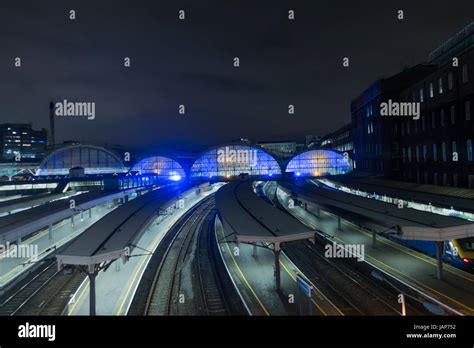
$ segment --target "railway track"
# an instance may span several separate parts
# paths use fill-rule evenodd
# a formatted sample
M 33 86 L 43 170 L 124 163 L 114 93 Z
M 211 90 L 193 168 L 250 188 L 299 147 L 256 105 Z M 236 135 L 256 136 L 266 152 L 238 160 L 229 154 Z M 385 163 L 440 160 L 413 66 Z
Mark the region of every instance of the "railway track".
M 308 242 L 300 242 L 290 244 L 284 247 L 284 251 L 288 256 L 302 271 L 341 311 L 345 315 L 400 315 L 400 306 L 397 302 L 398 299 L 396 294 L 381 286 L 364 274 L 354 269 L 343 259 L 329 259 L 324 256 L 324 249 L 321 244 L 313 245 Z M 421 314 L 418 309 L 407 304 L 407 311 L 412 315 Z
M 289 243 L 282 248 L 287 255 L 298 267 L 341 311 L 345 315 L 400 315 L 401 311 L 397 293 L 387 285 L 383 285 L 376 281 L 371 275 L 372 268 L 368 265 L 353 258 L 325 258 L 325 246 L 332 242 L 324 236 L 318 234 L 315 239 L 315 244 L 305 241 Z M 424 315 L 429 313 L 416 302 L 406 299 L 407 311 L 410 315 Z M 286 211 L 277 200 L 273 199 L 273 203 L 282 210 Z M 405 291 L 415 297 L 418 297 L 408 289 Z
M 77 289 L 86 276 L 76 271 L 70 274 L 66 274 L 62 271 L 57 271 L 57 263 L 51 260 L 46 263 L 34 276 L 19 288 L 14 290 L 0 305 L 0 315 L 10 316 L 13 315 L 61 315 L 71 296 Z
M 219 270 L 221 260 L 217 258 L 216 250 L 213 244 L 213 224 L 215 213 L 214 195 L 212 195 L 201 202 L 182 217 L 172 228 L 165 238 L 167 243 L 160 243 L 161 247 L 167 246 L 165 250 L 158 250 L 160 246 L 155 252 L 145 273 L 153 272 L 153 276 L 144 274 L 145 284 L 141 284 L 134 299 L 129 314 L 162 315 L 210 315 L 243 314 L 245 310 L 231 299 L 238 296 L 231 291 L 236 291 L 229 285 L 231 280 L 223 279 L 223 273 Z M 144 305 L 140 306 L 137 299 L 144 295 L 146 299 Z
M 218 276 L 219 272 L 217 271 L 216 258 L 220 256 L 213 247 L 212 240 L 214 237 L 213 229 L 214 225 L 215 212 L 211 211 L 206 215 L 197 243 L 197 249 L 195 266 L 201 297 L 202 300 L 198 309 L 203 315 L 224 315 L 228 313 L 229 306 L 225 300 L 225 296 L 222 296 L 223 292 Z

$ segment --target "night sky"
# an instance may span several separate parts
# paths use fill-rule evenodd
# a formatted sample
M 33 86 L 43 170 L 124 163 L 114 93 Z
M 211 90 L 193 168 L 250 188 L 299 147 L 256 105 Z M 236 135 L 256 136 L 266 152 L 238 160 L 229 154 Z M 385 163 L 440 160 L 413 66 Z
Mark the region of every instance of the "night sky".
M 0 122 L 33 122 L 34 128 L 49 127 L 48 102 L 52 100 L 88 101 L 96 103 L 96 118 L 56 118 L 57 141 L 74 140 L 101 143 L 195 149 L 244 137 L 254 140 L 302 140 L 305 134 L 325 134 L 350 121 L 350 101 L 361 93 L 374 80 L 399 72 L 405 67 L 426 61 L 429 52 L 474 19 L 474 1 L 379 1 L 314 1 L 234 1 L 228 0 L 156 1 L 83 1 L 16 1 L 0 3 Z M 350 57 L 350 68 L 342 68 L 342 57 Z M 131 57 L 131 68 L 123 67 L 123 57 Z M 186 115 L 178 115 L 178 104 L 185 104 Z M 179 9 L 186 10 L 186 20 L 178 20 Z M 396 15 L 399 9 L 404 10 L 405 20 L 399 21 Z M 22 68 L 14 67 L 14 57 L 21 57 Z M 240 57 L 240 68 L 233 68 L 233 57 Z M 295 115 L 288 115 L 288 104 L 295 104 Z M 69 20 L 70 9 L 76 10 L 76 21 Z M 289 9 L 295 10 L 295 21 L 287 18 Z

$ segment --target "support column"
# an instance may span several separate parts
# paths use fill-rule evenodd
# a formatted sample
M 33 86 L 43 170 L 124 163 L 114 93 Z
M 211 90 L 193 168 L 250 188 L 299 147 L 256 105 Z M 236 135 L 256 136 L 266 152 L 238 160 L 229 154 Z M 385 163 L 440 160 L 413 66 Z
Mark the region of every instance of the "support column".
M 319 219 L 320 215 L 320 207 L 317 207 L 316 211 L 316 215 Z
M 377 234 L 375 229 L 373 229 L 372 232 L 372 248 L 376 248 L 376 238 Z
M 71 222 L 71 227 L 74 228 L 74 216 L 75 215 L 71 216 L 70 220 Z
M 95 316 L 96 314 L 96 291 L 95 282 L 97 273 L 95 270 L 95 265 L 91 265 L 93 266 L 89 266 L 89 270 L 88 275 L 90 283 L 90 316 Z
M 48 229 L 48 234 L 49 240 L 51 240 L 53 236 L 52 235 L 52 224 L 49 224 Z
M 436 241 L 436 246 L 437 266 L 437 277 L 438 279 L 442 279 L 443 273 L 443 267 L 442 260 L 444 245 L 444 241 Z
M 274 249 L 275 263 L 275 270 L 274 268 L 275 276 L 275 286 L 277 291 L 280 291 L 281 287 L 281 283 L 280 264 L 280 247 L 279 243 L 275 243 Z
M 304 210 L 307 211 L 308 210 L 307 207 L 307 203 L 304 203 Z
M 81 210 L 80 213 L 80 220 L 81 222 L 84 221 L 83 212 L 83 210 Z
M 341 231 L 342 231 L 341 226 L 341 219 L 339 215 L 338 218 L 338 230 Z
M 256 257 L 258 256 L 257 251 L 257 245 L 254 244 L 253 247 L 253 252 L 252 256 Z
M 88 212 L 89 214 L 89 219 L 93 218 L 92 217 L 92 208 L 90 208 Z

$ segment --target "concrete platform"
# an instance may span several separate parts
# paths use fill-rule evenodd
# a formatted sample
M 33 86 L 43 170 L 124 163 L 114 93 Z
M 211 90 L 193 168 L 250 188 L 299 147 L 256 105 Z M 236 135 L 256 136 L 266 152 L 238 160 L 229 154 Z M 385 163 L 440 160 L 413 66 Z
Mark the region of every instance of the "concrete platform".
M 300 198 L 308 206 L 307 211 L 303 208 L 295 205 L 292 209 L 287 208 L 288 212 L 310 227 L 320 230 L 332 237 L 337 243 L 346 244 L 365 244 L 365 262 L 415 289 L 430 299 L 438 303 L 451 312 L 462 315 L 474 315 L 474 275 L 455 268 L 447 264 L 443 264 L 444 272 L 443 279 L 437 279 L 437 265 L 434 259 L 382 237 L 377 238 L 376 247 L 372 248 L 372 234 L 341 218 L 341 230 L 338 229 L 337 216 L 321 209 L 318 217 L 316 202 Z M 287 193 L 282 190 L 278 190 L 278 199 L 286 208 L 289 197 Z

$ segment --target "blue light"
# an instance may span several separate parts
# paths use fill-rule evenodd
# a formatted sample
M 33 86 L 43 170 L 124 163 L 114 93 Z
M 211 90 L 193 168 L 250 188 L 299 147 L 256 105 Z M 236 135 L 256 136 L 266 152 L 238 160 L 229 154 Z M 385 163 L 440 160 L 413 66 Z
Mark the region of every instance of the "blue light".
M 179 181 L 181 180 L 181 176 L 177 174 L 172 174 L 174 175 L 170 175 L 170 180 L 175 181 Z
M 296 172 L 296 176 L 300 176 L 302 174 L 300 172 Z
M 272 177 L 273 175 L 273 173 L 271 173 L 270 172 L 269 177 Z

